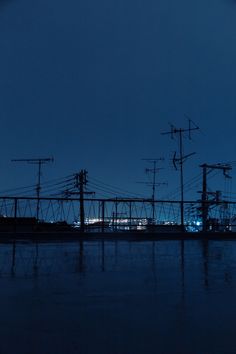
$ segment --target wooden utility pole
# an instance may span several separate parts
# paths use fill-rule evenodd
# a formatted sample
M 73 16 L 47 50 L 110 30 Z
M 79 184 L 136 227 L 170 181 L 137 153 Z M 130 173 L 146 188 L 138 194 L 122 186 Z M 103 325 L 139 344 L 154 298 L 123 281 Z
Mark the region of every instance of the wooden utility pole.
M 79 182 L 80 200 L 80 229 L 83 234 L 84 231 L 85 225 L 85 221 L 84 204 L 84 186 L 86 185 L 87 181 L 87 171 L 85 170 L 81 170 L 78 177 L 79 178 Z
M 85 220 L 84 201 L 84 195 L 94 194 L 94 192 L 88 192 L 84 190 L 85 185 L 86 187 L 87 182 L 87 178 L 88 172 L 85 170 L 81 170 L 79 173 L 75 174 L 75 187 L 79 189 L 79 192 L 67 191 L 67 196 L 72 195 L 79 195 L 80 213 L 80 232 L 83 233 L 84 233 L 85 229 Z

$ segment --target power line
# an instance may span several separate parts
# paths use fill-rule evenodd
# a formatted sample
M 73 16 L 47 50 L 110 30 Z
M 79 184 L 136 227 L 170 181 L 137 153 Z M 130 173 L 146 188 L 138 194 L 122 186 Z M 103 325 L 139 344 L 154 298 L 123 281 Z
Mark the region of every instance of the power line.
M 99 187 L 105 186 L 102 188 L 106 188 L 109 192 L 110 191 L 114 194 L 119 194 L 135 196 L 143 197 L 143 195 L 142 194 L 130 192 L 126 190 L 119 187 L 113 186 L 107 183 L 105 183 L 101 181 L 96 178 L 93 177 L 92 179 L 90 176 L 90 180 L 95 182 L 97 185 L 97 186 L 101 185 L 103 185 Z M 94 183 L 94 182 L 90 182 L 90 183 Z

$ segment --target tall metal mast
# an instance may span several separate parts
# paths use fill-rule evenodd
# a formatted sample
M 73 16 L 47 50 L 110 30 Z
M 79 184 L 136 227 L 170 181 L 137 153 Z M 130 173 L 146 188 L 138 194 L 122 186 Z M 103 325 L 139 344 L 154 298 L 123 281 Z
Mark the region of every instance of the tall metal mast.
M 189 121 L 189 127 L 187 128 L 177 128 L 172 125 L 171 126 L 171 130 L 167 132 L 162 133 L 162 135 L 170 135 L 173 140 L 174 136 L 178 135 L 179 141 L 179 157 L 176 157 L 176 152 L 174 153 L 173 160 L 173 164 L 176 170 L 177 170 L 177 164 L 179 164 L 180 168 L 180 180 L 181 200 L 180 204 L 181 224 L 181 225 L 184 230 L 184 178 L 183 165 L 186 159 L 196 153 L 191 153 L 187 155 L 184 156 L 183 149 L 183 137 L 184 133 L 188 133 L 188 138 L 191 139 L 191 132 L 199 129 L 199 127 L 195 125 L 195 123 L 190 120 Z
M 36 189 L 37 204 L 36 211 L 36 215 L 37 221 L 39 218 L 39 213 L 40 201 L 41 183 L 42 169 L 42 165 L 54 161 L 54 160 L 53 156 L 52 158 L 40 158 L 22 159 L 13 159 L 10 161 L 15 162 L 25 162 L 29 164 L 37 164 L 38 166 L 37 180 Z
M 145 171 L 147 173 L 152 173 L 152 181 L 150 184 L 152 187 L 152 198 L 151 196 L 152 202 L 152 222 L 155 223 L 155 208 L 156 190 L 156 186 L 158 186 L 166 184 L 167 183 L 156 183 L 156 178 L 157 172 L 162 168 L 157 168 L 157 165 L 158 161 L 164 161 L 164 158 L 158 158 L 154 159 L 150 158 L 145 158 L 141 160 L 143 160 L 153 164 L 153 167 L 151 168 L 146 168 Z M 149 184 L 147 181 L 146 184 Z

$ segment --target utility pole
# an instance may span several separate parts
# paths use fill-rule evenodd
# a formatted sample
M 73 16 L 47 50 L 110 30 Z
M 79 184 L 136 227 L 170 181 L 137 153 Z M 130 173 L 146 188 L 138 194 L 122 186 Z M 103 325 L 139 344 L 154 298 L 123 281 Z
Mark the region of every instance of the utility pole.
M 36 187 L 37 206 L 36 209 L 36 218 L 38 221 L 39 217 L 40 198 L 41 186 L 42 167 L 43 163 L 44 164 L 55 161 L 54 160 L 53 156 L 52 158 L 40 158 L 22 159 L 13 159 L 10 161 L 15 162 L 25 162 L 29 164 L 37 164 L 38 166 L 37 180 Z
M 160 161 L 164 161 L 164 158 L 158 158 L 154 159 L 150 158 L 145 158 L 141 160 L 143 160 L 148 162 L 152 164 L 154 166 L 151 168 L 146 168 L 145 171 L 147 173 L 151 173 L 152 175 L 152 181 L 151 183 L 147 182 L 142 182 L 145 183 L 147 185 L 151 185 L 152 187 L 152 197 L 151 195 L 152 203 L 152 223 L 155 224 L 155 209 L 156 191 L 156 187 L 162 185 L 166 185 L 166 183 L 156 183 L 156 176 L 158 171 L 162 169 L 161 168 L 157 168 L 157 163 Z
M 79 174 L 76 177 L 79 182 L 80 203 L 80 229 L 83 234 L 84 231 L 85 222 L 84 205 L 84 187 L 87 183 L 87 173 L 89 173 L 85 170 L 81 170 Z
M 227 178 L 231 178 L 232 177 L 228 175 L 228 172 L 233 169 L 232 168 L 230 164 L 224 164 L 220 163 L 216 164 L 212 164 L 210 165 L 205 163 L 199 166 L 202 168 L 203 175 L 202 180 L 202 190 L 201 203 L 202 231 L 204 232 L 208 231 L 208 226 L 207 224 L 208 220 L 208 216 L 210 204 L 208 199 L 208 195 L 213 193 L 211 192 L 210 194 L 207 190 L 207 175 L 214 170 L 218 169 L 223 171 L 223 175 Z M 219 191 L 213 194 L 217 195 L 216 196 L 216 199 L 218 199 Z
M 95 194 L 94 192 L 90 192 L 84 191 L 84 187 L 86 186 L 88 181 L 87 178 L 88 172 L 85 170 L 81 170 L 80 172 L 75 174 L 75 187 L 79 189 L 79 192 L 68 191 L 66 192 L 67 196 L 72 195 L 79 195 L 80 209 L 80 232 L 83 233 L 84 233 L 85 229 L 85 220 L 84 201 L 84 195 Z
M 191 132 L 199 129 L 199 127 L 191 120 L 189 120 L 189 127 L 187 128 L 176 128 L 175 126 L 171 125 L 171 130 L 167 132 L 162 133 L 162 135 L 170 135 L 172 139 L 177 135 L 179 140 L 179 157 L 176 157 L 176 151 L 174 154 L 173 160 L 173 164 L 176 170 L 178 169 L 176 164 L 179 164 L 180 168 L 180 182 L 181 198 L 180 207 L 181 221 L 181 225 L 184 232 L 184 178 L 183 165 L 187 158 L 195 154 L 196 153 L 192 153 L 185 155 L 184 156 L 183 147 L 183 137 L 185 133 L 188 133 L 188 137 L 191 141 Z

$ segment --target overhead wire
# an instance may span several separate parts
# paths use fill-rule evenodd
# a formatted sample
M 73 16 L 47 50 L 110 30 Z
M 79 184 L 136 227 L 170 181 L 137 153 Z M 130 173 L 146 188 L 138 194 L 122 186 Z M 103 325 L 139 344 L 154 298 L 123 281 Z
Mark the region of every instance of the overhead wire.
M 125 195 L 131 195 L 133 198 L 134 196 L 143 198 L 144 196 L 142 194 L 138 193 L 130 192 L 122 188 L 112 185 L 105 183 L 101 181 L 96 178 L 92 177 L 90 177 L 89 180 L 93 181 L 90 183 L 96 183 L 98 185 L 102 185 L 104 189 L 105 188 L 109 190 L 110 190 L 115 193 L 119 193 Z
M 0 194 L 10 193 L 11 195 L 13 194 L 18 196 L 22 193 L 27 194 L 27 195 L 31 193 L 35 192 L 35 191 L 37 184 L 32 184 L 34 185 L 25 186 L 14 188 L 4 190 L 0 191 Z M 72 181 L 73 180 L 72 176 L 74 175 L 69 175 L 69 176 L 57 178 L 55 179 L 46 181 L 41 183 L 41 187 L 47 186 L 48 189 L 51 185 L 54 186 L 58 186 L 68 181 Z M 15 192 L 17 192 L 18 193 L 13 193 Z

